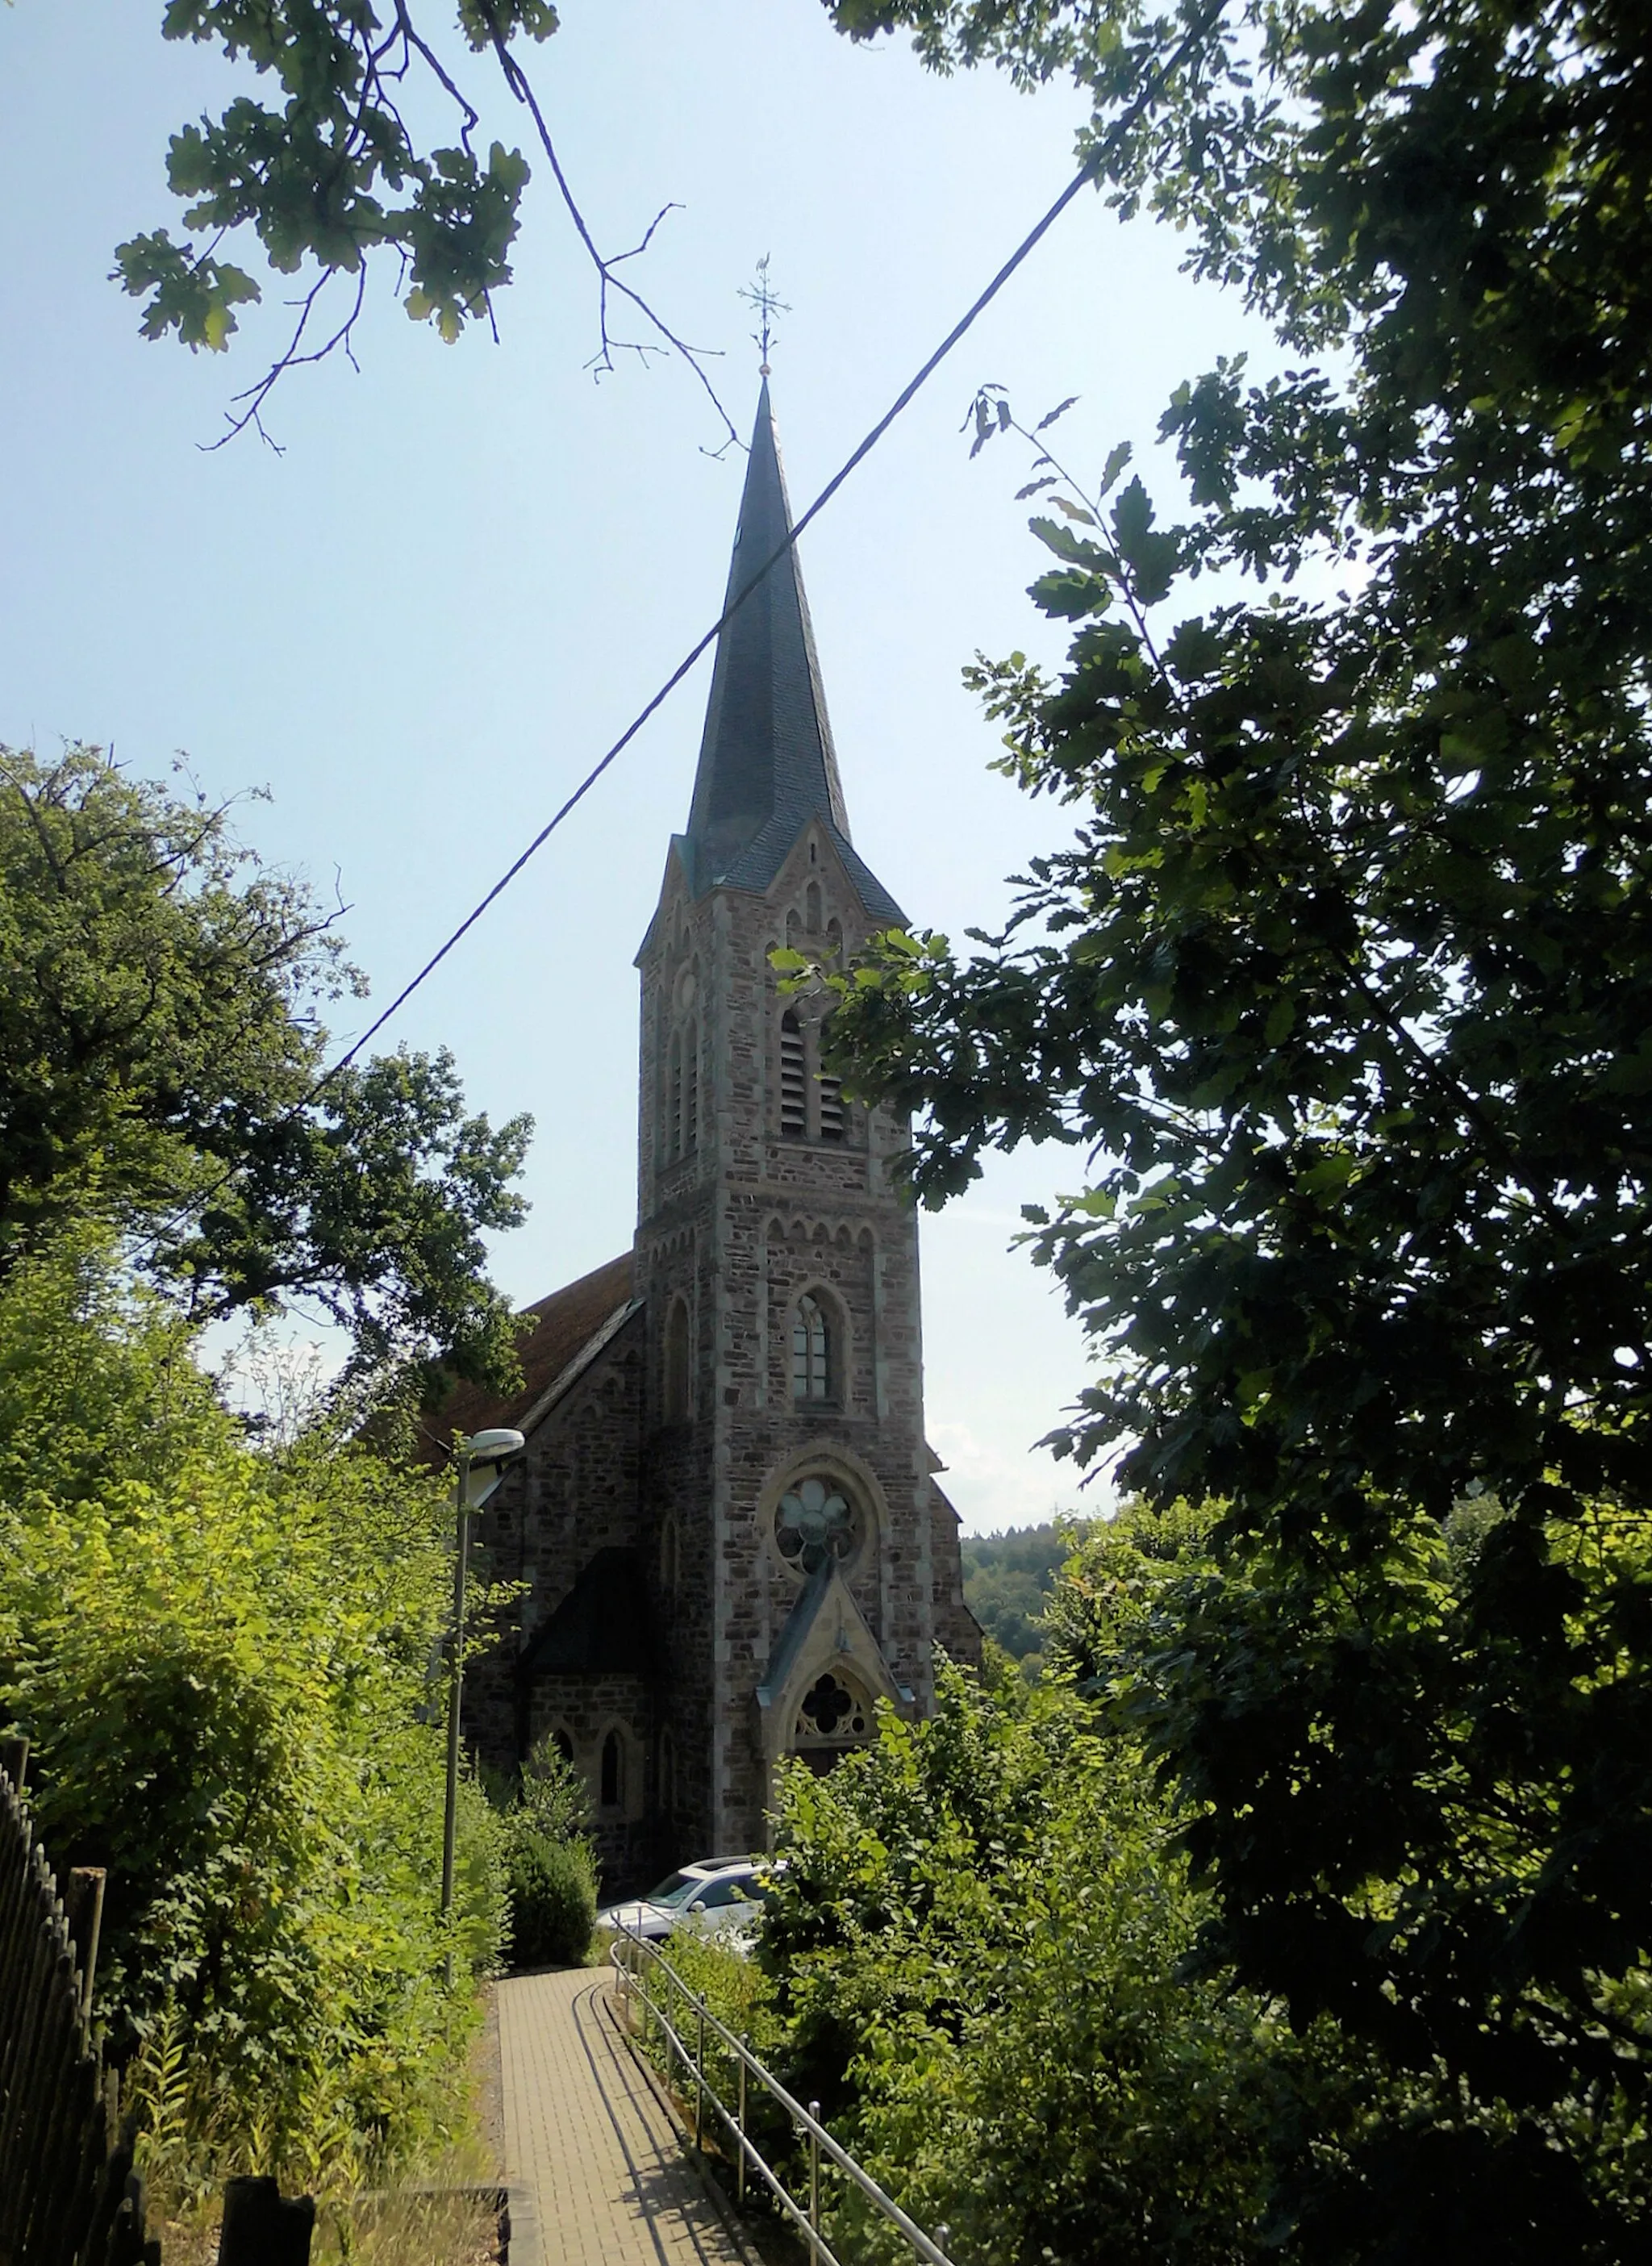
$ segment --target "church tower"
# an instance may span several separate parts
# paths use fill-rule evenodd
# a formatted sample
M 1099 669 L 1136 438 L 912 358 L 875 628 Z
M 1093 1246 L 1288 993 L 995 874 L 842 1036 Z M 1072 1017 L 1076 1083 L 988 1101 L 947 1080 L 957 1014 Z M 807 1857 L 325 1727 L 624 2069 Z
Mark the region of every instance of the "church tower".
M 485 1758 L 507 1768 L 547 1736 L 588 1779 L 607 1889 L 626 1893 L 677 1862 L 763 1847 L 777 1764 L 792 1756 L 820 1769 L 872 1735 L 878 1702 L 916 1714 L 932 1707 L 935 1652 L 978 1662 L 981 1636 L 962 1600 L 957 1517 L 938 1487 L 925 1435 L 917 1216 L 890 1173 L 910 1136 L 905 1121 L 851 1102 L 821 1065 L 820 1005 L 782 992 L 770 954 L 783 945 L 833 965 L 903 914 L 852 845 L 765 384 L 751 444 L 720 635 L 686 831 L 671 840 L 658 908 L 642 945 L 638 1224 L 632 1252 L 531 1307 L 523 1391 L 503 1402 L 462 1387 L 431 1424 L 432 1436 L 510 1423 L 528 1443 L 479 1524 L 487 1570 L 526 1590 L 511 1637 L 466 1673 L 466 1724 Z
M 821 1765 L 864 1736 L 878 1700 L 917 1713 L 932 1705 L 939 1518 L 956 1575 L 956 1519 L 938 1509 L 924 1426 L 917 1218 L 888 1170 L 909 1130 L 888 1113 L 852 1105 L 821 1070 L 819 1009 L 783 994 L 769 955 L 785 945 L 832 964 L 904 916 L 853 847 L 801 576 L 765 383 L 752 440 L 726 603 L 742 599 L 719 643 L 688 828 L 671 843 L 659 907 L 642 947 L 640 1201 L 633 1279 L 647 1317 L 645 1491 L 659 1524 L 655 1548 L 676 1590 L 669 1673 L 677 1696 L 674 1798 L 716 1850 L 760 1846 L 774 1763 L 793 1753 Z M 957 1648 L 957 1612 L 944 1634 Z

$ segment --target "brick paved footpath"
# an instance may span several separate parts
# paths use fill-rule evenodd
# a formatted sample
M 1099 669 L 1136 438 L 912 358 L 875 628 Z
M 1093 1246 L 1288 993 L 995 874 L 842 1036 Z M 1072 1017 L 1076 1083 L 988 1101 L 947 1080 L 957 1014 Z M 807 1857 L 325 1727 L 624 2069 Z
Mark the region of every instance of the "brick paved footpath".
M 507 2177 L 534 2191 L 544 2266 L 757 2266 L 755 2257 L 728 2225 L 687 2160 L 678 2133 L 617 2028 L 605 1972 L 575 1969 L 503 1979 L 497 1987 Z

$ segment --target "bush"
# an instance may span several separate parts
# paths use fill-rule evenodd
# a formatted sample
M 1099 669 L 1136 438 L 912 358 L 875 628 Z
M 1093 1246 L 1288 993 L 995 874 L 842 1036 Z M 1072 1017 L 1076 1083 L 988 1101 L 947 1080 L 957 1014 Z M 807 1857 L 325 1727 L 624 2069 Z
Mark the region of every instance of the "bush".
M 519 1810 L 510 1816 L 508 1859 L 510 1952 L 514 1966 L 580 1965 L 588 1955 L 594 1933 L 596 1903 L 596 1870 L 589 1846 L 578 1838 L 560 1838 L 540 1828 L 530 1810 Z
M 800 2098 L 820 2100 L 836 2133 L 922 2225 L 948 2227 L 946 2247 L 961 2266 L 1040 2260 L 1046 2266 L 1238 2266 L 1274 2255 L 1276 2196 L 1307 2122 L 1329 2140 L 1347 2121 L 1357 2077 L 1338 2065 L 1332 2039 L 1293 2039 L 1278 2008 L 1188 1967 L 1203 1906 L 1137 1743 L 1100 1729 L 1092 1708 L 1059 1685 L 991 1691 L 954 1670 L 941 1676 L 937 1714 L 917 1724 L 884 1717 L 877 1745 L 844 1759 L 824 1780 L 793 1768 L 780 1787 L 777 1872 L 757 1947 L 784 2023 L 776 2072 Z M 830 2236 L 838 2254 L 887 2266 L 911 2254 L 847 2189 L 832 2184 Z
M 377 2175 L 444 2138 L 464 2112 L 464 2053 L 475 2016 L 474 1974 L 495 1961 L 503 1917 L 503 1832 L 474 1787 L 464 1789 L 456 1930 L 459 1978 L 447 1989 L 435 1882 L 442 1813 L 443 1738 L 428 1714 L 428 1664 L 448 1614 L 447 1510 L 436 1484 L 336 1439 L 310 1438 L 276 1456 L 254 1452 L 216 1400 L 174 1322 L 143 1298 L 127 1298 L 96 1249 L 21 1267 L 0 1290 L 0 1714 L 32 1736 L 36 1824 L 58 1868 L 99 1862 L 110 1869 L 97 2008 L 117 2058 L 135 2063 L 135 2096 L 166 2141 L 172 2184 L 243 2170 L 284 2172 L 313 2189 Z

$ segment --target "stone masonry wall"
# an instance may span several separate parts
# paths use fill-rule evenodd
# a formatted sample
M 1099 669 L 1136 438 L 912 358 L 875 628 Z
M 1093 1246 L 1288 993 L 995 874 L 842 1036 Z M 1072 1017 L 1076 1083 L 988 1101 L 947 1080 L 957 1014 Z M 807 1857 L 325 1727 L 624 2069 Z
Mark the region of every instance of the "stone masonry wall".
M 766 898 L 721 889 L 690 901 L 675 857 L 644 952 L 638 1282 L 647 1305 L 649 1513 L 679 1522 L 682 1602 L 669 1713 L 683 1726 L 683 1785 L 694 1784 L 693 1820 L 721 1850 L 761 1843 L 765 1783 L 754 1692 L 799 1593 L 799 1575 L 777 1548 L 771 1510 L 778 1488 L 815 1469 L 852 1495 L 866 1536 L 849 1583 L 896 1679 L 929 1707 L 938 1607 L 956 1644 L 964 1634 L 947 1601 L 957 1585 L 956 1522 L 936 1520 L 924 1436 L 917 1223 L 887 1173 L 908 1131 L 883 1112 L 848 1111 L 844 1140 L 821 1138 L 820 1088 L 811 1087 L 807 1132 L 782 1136 L 779 1119 L 780 999 L 767 954 L 775 944 L 853 950 L 871 925 L 823 830 L 808 828 Z M 836 1328 L 839 1388 L 828 1405 L 796 1403 L 791 1393 L 791 1320 L 798 1296 L 815 1291 Z M 692 1317 L 692 1420 L 662 1433 L 665 1313 L 680 1295 Z M 693 1149 L 678 1156 L 671 1082 L 662 1071 L 692 1022 L 700 1054 Z M 691 1635 L 684 1626 L 705 1604 L 708 1618 Z M 812 1066 L 817 1035 L 802 1011 Z

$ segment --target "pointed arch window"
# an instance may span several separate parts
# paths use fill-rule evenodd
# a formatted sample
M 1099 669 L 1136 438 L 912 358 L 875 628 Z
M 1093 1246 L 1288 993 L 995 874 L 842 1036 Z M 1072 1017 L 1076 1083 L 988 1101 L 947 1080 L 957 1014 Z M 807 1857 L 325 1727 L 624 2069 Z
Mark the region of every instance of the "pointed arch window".
M 798 1301 L 793 1321 L 793 1396 L 795 1400 L 822 1402 L 834 1397 L 832 1332 L 824 1305 L 813 1295 L 806 1295 Z
M 788 1008 L 782 1016 L 780 1035 L 780 1129 L 783 1136 L 804 1137 L 807 1132 L 807 1055 L 803 1034 L 795 1012 Z
M 687 1423 L 691 1414 L 689 1312 L 686 1302 L 680 1295 L 673 1299 L 668 1312 L 663 1349 L 662 1410 L 664 1422 L 670 1424 Z
M 624 1749 L 618 1729 L 610 1729 L 604 1739 L 601 1754 L 599 1802 L 603 1809 L 618 1809 L 624 1805 L 625 1790 Z
M 674 1159 L 683 1153 L 683 1083 L 682 1034 L 674 1032 L 669 1042 L 668 1078 L 669 1093 L 666 1151 L 668 1158 Z
M 698 1026 L 691 1019 L 687 1024 L 683 1036 L 683 1152 L 686 1153 L 696 1149 L 698 1139 L 698 1093 L 699 1071 Z

